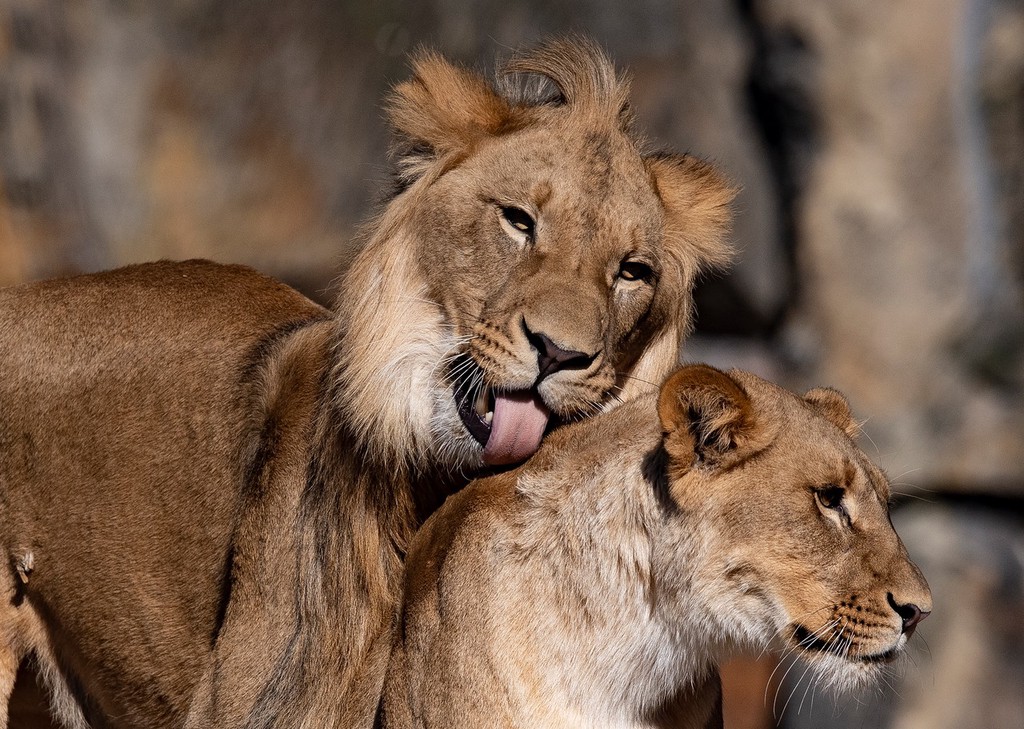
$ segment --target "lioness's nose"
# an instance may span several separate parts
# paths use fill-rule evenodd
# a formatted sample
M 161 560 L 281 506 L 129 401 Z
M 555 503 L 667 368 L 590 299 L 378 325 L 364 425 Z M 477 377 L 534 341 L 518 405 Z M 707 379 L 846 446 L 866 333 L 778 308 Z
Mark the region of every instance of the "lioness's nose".
M 579 351 L 564 349 L 556 344 L 544 333 L 531 331 L 524 321 L 523 328 L 527 338 L 538 354 L 538 364 L 539 368 L 538 383 L 548 376 L 564 369 L 584 369 L 592 362 L 595 356 Z
M 890 592 L 887 597 L 890 605 L 902 619 L 902 629 L 909 639 L 918 624 L 930 615 L 930 611 L 923 611 L 916 605 L 911 603 L 903 604 L 897 603 Z

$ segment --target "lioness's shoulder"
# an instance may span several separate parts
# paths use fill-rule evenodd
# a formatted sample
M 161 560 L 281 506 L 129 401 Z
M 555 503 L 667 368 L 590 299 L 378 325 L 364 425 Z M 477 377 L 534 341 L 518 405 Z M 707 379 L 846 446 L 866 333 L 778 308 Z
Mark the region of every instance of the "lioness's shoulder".
M 619 405 L 614 409 L 562 427 L 548 435 L 538 453 L 518 471 L 520 483 L 524 476 L 529 480 L 552 471 L 561 474 L 577 474 L 589 471 L 599 466 L 603 469 L 612 471 L 624 468 L 626 463 L 635 460 L 633 456 L 637 450 L 645 450 L 645 443 L 652 448 L 656 445 L 660 434 L 656 423 L 649 416 L 655 406 L 656 394 L 651 392 Z M 522 482 L 519 489 L 529 488 Z

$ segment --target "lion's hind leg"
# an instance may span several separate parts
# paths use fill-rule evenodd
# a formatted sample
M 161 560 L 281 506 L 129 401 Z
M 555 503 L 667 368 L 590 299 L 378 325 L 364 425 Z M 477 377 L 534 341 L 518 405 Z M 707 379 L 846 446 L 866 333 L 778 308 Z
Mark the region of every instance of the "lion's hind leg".
M 28 551 L 8 555 L 8 567 L 0 577 L 0 643 L 0 728 L 7 728 L 9 704 L 19 666 L 24 658 L 34 650 L 39 622 L 26 598 L 26 589 L 33 566 L 33 554 Z
M 34 555 L 29 549 L 7 553 L 9 568 L 0 574 L 0 729 L 6 729 L 8 725 L 10 701 L 19 667 L 28 656 L 33 659 L 35 668 L 44 685 L 51 713 L 60 725 L 69 729 L 88 729 L 88 724 L 79 705 L 59 668 L 44 622 L 32 604 L 28 588 L 34 565 Z
M 15 643 L 9 634 L 10 611 L 5 607 L 3 615 L 0 619 L 0 727 L 5 729 L 8 725 L 8 712 L 11 695 L 13 691 L 15 679 L 20 661 Z

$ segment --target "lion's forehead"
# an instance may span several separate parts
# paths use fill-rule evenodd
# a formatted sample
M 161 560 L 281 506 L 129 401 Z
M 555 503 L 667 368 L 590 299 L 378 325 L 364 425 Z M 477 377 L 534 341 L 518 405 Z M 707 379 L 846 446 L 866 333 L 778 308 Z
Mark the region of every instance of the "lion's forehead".
M 502 183 L 519 190 L 520 194 L 543 195 L 544 203 L 567 203 L 617 214 L 624 207 L 656 210 L 657 196 L 649 174 L 635 145 L 621 132 L 602 130 L 578 131 L 540 128 L 527 130 L 496 141 L 492 161 Z M 484 166 L 490 166 L 492 155 L 486 155 L 479 162 Z M 510 150 L 516 163 L 508 164 Z

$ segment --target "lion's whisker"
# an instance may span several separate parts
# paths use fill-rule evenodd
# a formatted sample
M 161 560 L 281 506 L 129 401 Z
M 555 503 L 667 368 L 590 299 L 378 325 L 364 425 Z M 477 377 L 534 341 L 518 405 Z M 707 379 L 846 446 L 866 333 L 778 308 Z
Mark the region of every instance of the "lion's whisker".
M 615 371 L 615 378 L 624 378 L 633 380 L 649 385 L 656 390 L 660 390 L 660 385 L 639 377 L 629 374 L 621 372 Z
M 448 372 L 449 379 L 453 381 L 453 384 L 457 383 L 465 374 L 473 372 L 476 364 L 472 359 L 467 356 L 467 358 L 459 363 Z

